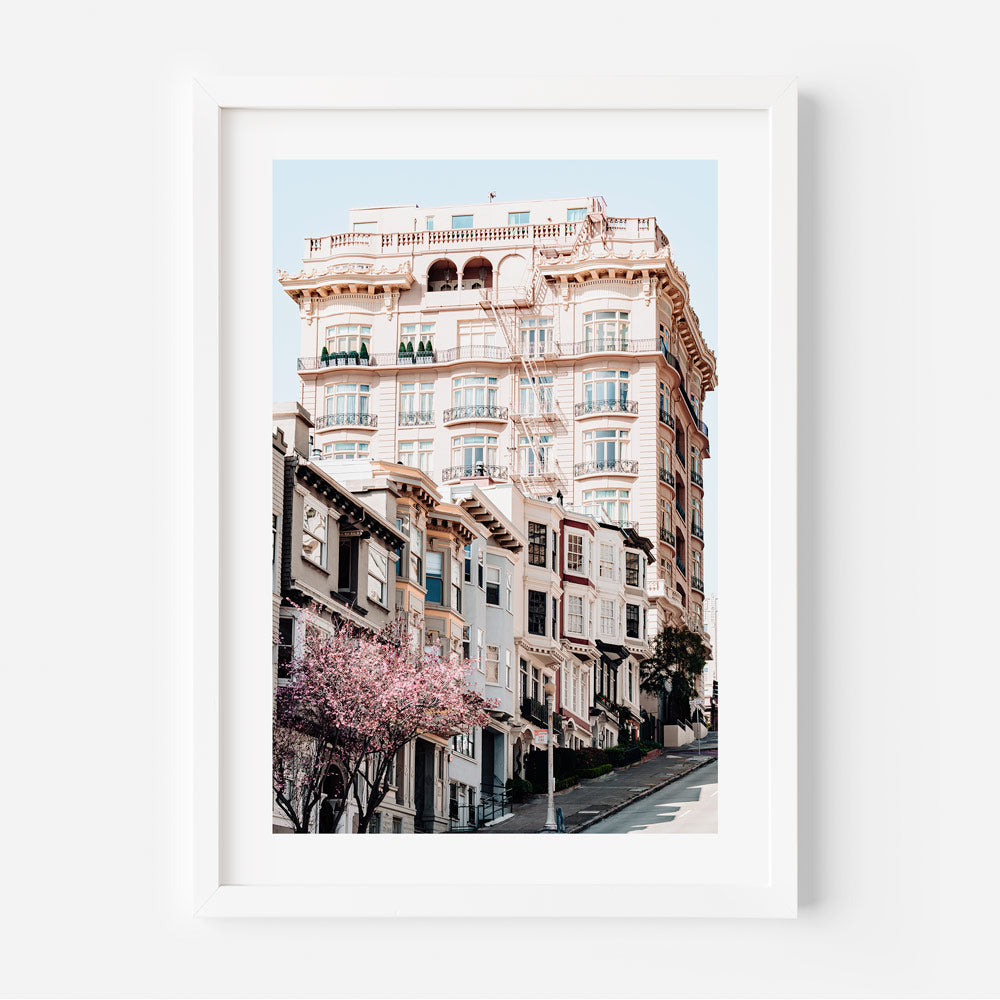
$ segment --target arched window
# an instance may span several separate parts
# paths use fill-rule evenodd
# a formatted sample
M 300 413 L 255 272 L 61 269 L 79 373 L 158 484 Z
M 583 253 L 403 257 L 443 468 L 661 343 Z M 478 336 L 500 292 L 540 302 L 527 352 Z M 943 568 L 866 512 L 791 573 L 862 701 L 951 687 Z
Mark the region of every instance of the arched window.
M 462 290 L 485 288 L 490 290 L 493 286 L 493 270 L 492 263 L 485 258 L 477 257 L 468 261 L 463 268 L 461 286 Z
M 427 279 L 428 291 L 446 291 L 455 290 L 458 286 L 458 272 L 456 266 L 450 259 L 439 259 L 432 264 L 429 270 Z

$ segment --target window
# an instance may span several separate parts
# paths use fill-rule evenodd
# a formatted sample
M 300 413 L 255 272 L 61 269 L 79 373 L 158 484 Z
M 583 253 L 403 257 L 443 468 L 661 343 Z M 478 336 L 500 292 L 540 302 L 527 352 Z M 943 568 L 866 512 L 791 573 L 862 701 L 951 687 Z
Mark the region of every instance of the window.
M 451 229 L 467 229 L 473 227 L 473 215 L 453 215 L 451 218 Z
M 433 448 L 433 440 L 407 440 L 398 442 L 398 460 L 400 464 L 418 468 L 426 472 L 430 471 L 431 459 Z
M 589 409 L 594 411 L 624 409 L 628 399 L 629 381 L 629 372 L 620 370 L 598 370 L 584 373 L 583 380 L 584 402 L 590 404 Z
M 316 504 L 307 497 L 304 503 L 302 551 L 306 559 L 325 569 L 327 565 L 327 545 L 328 517 L 326 509 Z
M 587 463 L 593 463 L 598 469 L 605 468 L 613 468 L 616 464 L 625 460 L 627 456 L 629 439 L 629 430 L 606 428 L 597 430 L 585 431 L 584 436 L 584 458 Z
M 509 690 L 513 690 L 512 663 L 512 652 L 508 649 L 504 649 L 505 659 L 505 687 Z
M 392 834 L 403 834 L 403 820 L 399 817 L 394 817 L 392 821 Z
M 425 218 L 425 229 L 429 231 L 434 230 L 434 216 L 429 216 Z
M 567 631 L 572 634 L 582 636 L 584 633 L 583 597 L 570 595 L 566 597 L 567 621 Z
M 625 555 L 626 569 L 626 585 L 634 587 L 640 587 L 640 558 L 638 552 L 627 551 Z
M 432 418 L 433 408 L 434 382 L 423 382 L 419 383 L 400 383 L 399 408 L 400 424 L 404 425 L 422 421 L 429 422 Z
M 616 572 L 615 548 L 612 544 L 606 543 L 601 543 L 600 548 L 600 564 L 599 573 L 600 577 L 608 579 L 615 579 Z
M 478 554 L 478 578 L 477 583 L 479 588 L 483 590 L 484 584 L 484 554 L 481 549 Z
M 367 415 L 370 411 L 371 386 L 366 384 L 346 383 L 347 384 L 329 385 L 325 386 L 325 410 L 328 426 L 332 423 L 353 423 L 358 415 Z
M 374 834 L 378 834 L 381 833 L 381 824 L 382 816 L 381 812 L 376 811 L 372 818 L 370 832 Z
M 692 498 L 691 503 L 691 519 L 692 528 L 697 528 L 703 532 L 703 513 L 701 501 L 696 498 Z
M 415 522 L 411 522 L 409 530 L 410 572 L 410 578 L 418 584 L 423 585 L 423 534 Z
M 472 653 L 471 644 L 471 626 L 463 626 L 462 631 L 462 657 L 467 660 L 471 658 Z
M 584 537 L 581 535 L 568 532 L 566 550 L 566 572 L 579 573 L 587 576 L 587 569 L 585 563 Z
M 527 699 L 529 695 L 528 664 L 523 658 L 519 658 L 519 666 L 522 698 Z
M 453 379 L 453 406 L 461 411 L 460 416 L 496 416 L 498 377 L 469 376 Z
M 640 635 L 639 616 L 639 606 L 632 604 L 626 604 L 626 636 L 638 639 Z
M 493 684 L 499 684 L 499 647 L 495 645 L 487 645 L 486 650 L 486 683 Z
M 527 225 L 529 222 L 530 213 L 526 211 L 520 212 L 508 212 L 508 226 L 521 225 Z
M 275 581 L 276 579 L 278 544 L 278 516 L 273 514 L 272 517 L 272 576 Z
M 471 728 L 468 731 L 457 734 L 451 738 L 451 748 L 455 752 L 468 757 L 475 757 L 475 730 Z
M 324 445 L 323 457 L 327 459 L 342 460 L 352 460 L 367 459 L 369 455 L 369 442 L 363 441 L 342 441 L 334 443 L 328 443 Z
M 559 634 L 558 619 L 558 600 L 555 596 L 551 596 L 551 627 L 550 634 L 553 639 L 557 638 Z
M 457 325 L 457 331 L 458 345 L 461 357 L 463 349 L 480 348 L 479 356 L 501 356 L 496 350 L 498 345 L 495 322 L 486 320 L 460 320 Z M 464 356 L 472 356 L 472 351 L 466 350 Z
M 382 604 L 386 605 L 388 556 L 384 551 L 378 549 L 369 542 L 368 594 L 368 598 Z
M 512 612 L 512 578 L 510 573 L 505 574 L 506 582 L 506 608 L 508 612 Z
M 453 556 L 451 562 L 452 607 L 461 613 L 462 607 L 462 573 L 461 562 L 457 557 Z
M 528 633 L 535 635 L 545 635 L 546 599 L 547 595 L 543 592 L 528 590 Z
M 615 608 L 615 602 L 612 600 L 606 600 L 602 599 L 600 602 L 600 629 L 601 635 L 615 638 L 617 634 Z
M 425 584 L 427 591 L 426 599 L 428 603 L 441 604 L 443 595 L 442 585 L 443 562 L 441 553 L 429 551 L 426 558 L 426 580 Z
M 518 466 L 522 475 L 529 477 L 543 474 L 549 470 L 550 456 L 550 450 L 552 446 L 552 435 L 534 435 L 530 438 L 523 435 L 519 437 L 518 456 Z
M 471 554 L 471 545 L 466 545 L 464 548 L 464 571 L 463 578 L 465 582 L 471 582 L 472 577 L 471 572 L 472 561 Z
M 553 347 L 553 321 L 551 317 L 535 317 L 522 319 L 520 323 L 520 344 L 522 354 L 534 357 L 540 356 Z
M 553 572 L 558 571 L 558 538 L 556 530 L 553 528 L 552 535 L 552 542 L 551 565 Z
M 353 222 L 353 232 L 369 233 L 377 231 L 377 222 L 374 221 Z
M 547 531 L 546 525 L 542 523 L 528 522 L 528 560 L 530 565 L 546 567 Z
M 461 475 L 470 476 L 485 472 L 485 466 L 495 466 L 497 461 L 497 437 L 493 435 L 466 435 L 452 439 L 452 464 L 461 470 Z
M 532 416 L 540 414 L 553 412 L 553 376 L 524 376 L 519 379 L 519 412 L 525 416 Z
M 432 339 L 435 329 L 435 323 L 407 324 L 402 324 L 400 331 L 400 353 L 419 356 L 426 355 L 433 350 Z
M 606 522 L 618 523 L 628 522 L 630 495 L 630 489 L 596 489 L 583 491 L 584 511 Z
M 580 221 L 586 219 L 587 211 L 585 207 L 576 207 L 567 209 L 567 221 L 570 222 Z
M 584 314 L 584 351 L 616 350 L 628 350 L 629 313 L 625 311 L 597 311 Z
M 500 567 L 488 566 L 486 576 L 486 604 L 499 607 L 500 603 Z
M 342 324 L 326 328 L 326 346 L 329 353 L 341 353 L 360 352 L 364 346 L 366 356 L 370 349 L 371 325 Z

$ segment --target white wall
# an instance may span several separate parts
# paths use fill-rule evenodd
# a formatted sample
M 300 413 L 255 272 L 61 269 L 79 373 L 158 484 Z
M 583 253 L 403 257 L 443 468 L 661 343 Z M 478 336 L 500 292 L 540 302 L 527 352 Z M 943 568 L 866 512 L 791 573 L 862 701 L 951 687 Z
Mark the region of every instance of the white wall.
M 568 16 L 564 6 L 520 2 L 439 18 L 418 7 L 382 4 L 375 30 L 367 5 L 178 0 L 170 5 L 53 2 L 9 6 L 4 31 L 5 106 L 3 308 L 9 482 L 4 494 L 6 607 L 18 613 L 6 631 L 3 964 L 0 986 L 11 995 L 268 996 L 279 994 L 430 996 L 511 995 L 525 986 L 550 996 L 872 997 L 989 995 L 999 987 L 995 955 L 998 812 L 995 797 L 996 648 L 969 623 L 991 623 L 997 524 L 988 478 L 996 453 L 985 432 L 995 424 L 997 221 L 995 5 L 964 0 L 948 3 L 653 2 Z M 187 296 L 190 74 L 362 72 L 390 71 L 798 74 L 801 88 L 801 696 L 801 914 L 795 922 L 610 922 L 601 934 L 622 939 L 613 962 L 586 962 L 578 922 L 504 924 L 504 961 L 484 973 L 481 928 L 473 921 L 398 925 L 388 953 L 383 930 L 365 922 L 194 921 L 189 915 L 190 798 L 188 546 L 190 301 Z M 59 391 L 39 393 L 44 351 L 72 347 L 59 369 Z M 47 439 L 28 442 L 20 433 L 26 413 L 39 416 Z M 961 698 L 955 680 L 972 666 L 975 698 Z M 41 800 L 28 785 L 32 775 L 52 777 Z M 529 156 L 511 137 L 498 137 L 498 149 Z M 449 961 L 430 962 L 444 931 Z M 645 957 L 664 948 L 678 960 L 652 964 Z M 547 948 L 526 944 L 544 930 Z M 594 152 L 613 157 L 613 140 Z

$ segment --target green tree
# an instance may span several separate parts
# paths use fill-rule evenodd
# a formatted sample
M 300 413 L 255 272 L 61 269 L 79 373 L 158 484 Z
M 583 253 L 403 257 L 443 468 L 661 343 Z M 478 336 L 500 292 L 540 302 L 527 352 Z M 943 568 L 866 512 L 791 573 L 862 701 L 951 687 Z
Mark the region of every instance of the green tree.
M 696 680 L 703 670 L 708 654 L 708 650 L 699 634 L 688 629 L 669 626 L 655 636 L 651 656 L 640 664 L 640 687 L 647 692 L 666 696 L 666 724 L 690 723 L 691 718 L 690 700 L 696 696 Z

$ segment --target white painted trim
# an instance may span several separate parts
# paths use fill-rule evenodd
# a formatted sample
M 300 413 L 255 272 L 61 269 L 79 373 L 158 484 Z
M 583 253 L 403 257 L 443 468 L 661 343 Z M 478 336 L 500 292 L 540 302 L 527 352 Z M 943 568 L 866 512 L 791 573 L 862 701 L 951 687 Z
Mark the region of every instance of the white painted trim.
M 455 892 L 442 884 L 380 886 L 338 885 L 222 885 L 220 857 L 220 391 L 220 171 L 221 111 L 228 109 L 350 109 L 393 110 L 470 108 L 441 95 L 475 94 L 474 109 L 758 110 L 770 113 L 771 193 L 769 254 L 771 291 L 770 561 L 771 653 L 770 718 L 772 746 L 780 719 L 786 745 L 796 706 L 796 436 L 796 84 L 788 78 L 412 78 L 249 78 L 210 78 L 193 85 L 194 176 L 194 389 L 195 393 L 194 638 L 194 912 L 207 916 L 455 916 Z M 789 917 L 796 913 L 796 762 L 793 754 L 770 754 L 770 883 L 762 886 L 676 885 L 669 892 L 632 894 L 632 916 Z M 588 911 L 598 885 L 579 883 L 550 894 L 549 911 L 554 916 Z M 521 892 L 494 895 L 489 916 L 521 916 Z M 486 887 L 468 884 L 467 898 L 475 901 Z M 525 893 L 538 893 L 540 884 L 523 885 Z

